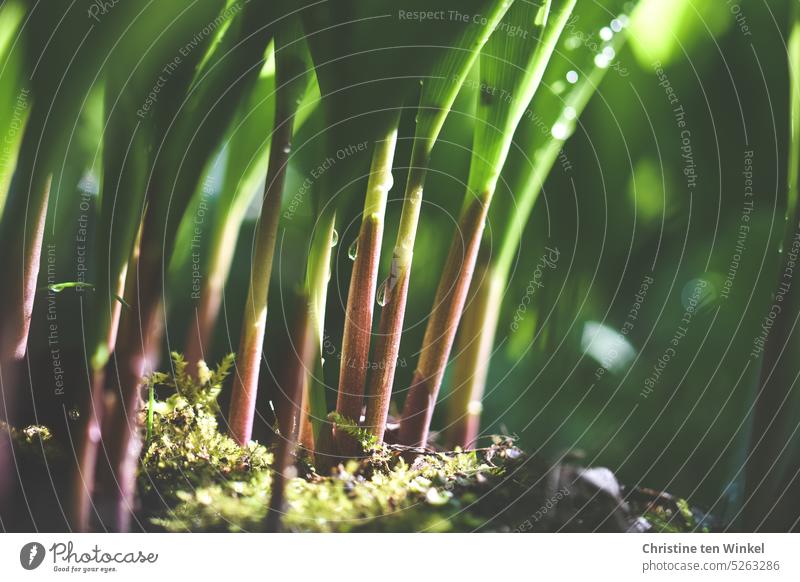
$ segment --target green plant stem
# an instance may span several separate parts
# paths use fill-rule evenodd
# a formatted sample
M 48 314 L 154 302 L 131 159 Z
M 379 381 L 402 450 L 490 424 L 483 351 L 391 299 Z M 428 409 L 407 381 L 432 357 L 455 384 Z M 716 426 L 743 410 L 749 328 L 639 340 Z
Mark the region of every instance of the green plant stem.
M 401 221 L 396 240 L 390 272 L 385 280 L 385 297 L 380 319 L 378 335 L 375 339 L 374 357 L 375 367 L 368 379 L 365 427 L 379 442 L 383 441 L 402 334 L 416 233 L 422 201 L 424 186 L 433 147 L 458 93 L 481 50 L 513 2 L 512 0 L 498 0 L 482 4 L 481 9 L 484 19 L 480 26 L 472 25 L 455 35 L 448 48 L 433 66 L 430 76 L 423 80 L 409 172 L 405 190 Z
M 226 212 L 225 225 L 216 227 L 209 247 L 211 255 L 208 267 L 208 274 L 202 281 L 199 303 L 192 318 L 187 335 L 185 354 L 187 361 L 193 364 L 206 359 L 206 352 L 209 348 L 220 307 L 225 284 L 229 275 L 244 212 L 235 215 L 233 209 Z M 196 374 L 196 366 L 190 366 L 190 373 Z
M 334 236 L 336 215 L 332 205 L 327 204 L 322 211 L 313 232 L 304 284 L 309 301 L 309 316 L 308 323 L 311 335 L 314 339 L 314 350 L 311 355 L 313 365 L 309 366 L 303 395 L 304 411 L 300 423 L 300 434 L 305 436 L 307 445 L 312 443 L 317 462 L 324 464 L 333 457 L 331 427 L 327 420 L 327 407 L 326 388 L 323 377 L 323 362 L 321 358 L 324 335 L 324 324 Z
M 376 366 L 369 378 L 365 428 L 382 442 L 384 436 L 390 403 L 393 383 L 400 346 L 413 257 L 413 251 L 422 203 L 424 185 L 430 161 L 432 141 L 416 138 L 412 147 L 411 166 L 409 171 L 399 227 L 393 254 L 390 274 L 386 280 L 384 305 L 382 309 L 374 355 Z
M 148 229 L 154 226 L 145 219 L 142 230 L 138 260 L 130 265 L 126 296 L 133 298 L 130 309 L 125 310 L 121 318 L 114 362 L 116 377 L 119 382 L 114 398 L 106 411 L 107 419 L 103 419 L 104 435 L 103 439 L 110 472 L 103 484 L 114 483 L 115 487 L 105 491 L 102 500 L 97 501 L 102 511 L 104 526 L 111 531 L 128 531 L 134 504 L 137 462 L 141 445 L 138 416 L 142 403 L 141 387 L 144 376 L 154 371 L 158 358 L 158 353 L 163 326 L 163 303 L 160 280 L 155 285 L 150 278 L 151 273 L 161 273 L 163 256 L 160 244 L 161 238 Z M 93 406 L 94 411 L 100 412 L 103 406 L 97 402 Z M 103 398 L 99 396 L 97 401 L 102 402 Z
M 240 344 L 228 419 L 231 436 L 243 447 L 251 440 L 268 304 L 268 293 L 272 270 L 282 198 L 291 149 L 295 118 L 299 105 L 308 85 L 307 47 L 302 43 L 302 28 L 298 20 L 291 20 L 287 28 L 279 30 L 275 38 L 276 93 L 275 98 L 275 123 L 271 141 L 264 197 L 259 221 L 257 227 L 250 282 L 243 320 Z
M 26 172 L 24 167 L 18 169 L 12 184 L 12 190 L 24 190 L 28 196 L 17 195 L 10 197 L 8 207 L 4 211 L 2 246 L 1 251 L 5 270 L 14 275 L 14 280 L 2 286 L 0 312 L 3 328 L 0 338 L 0 360 L 9 365 L 15 365 L 23 360 L 26 352 L 40 263 L 41 249 L 45 225 L 51 181 L 51 175 L 38 168 Z
M 392 168 L 397 139 L 397 125 L 400 117 L 396 114 L 385 136 L 375 143 L 362 221 L 357 241 L 358 249 L 350 282 L 343 339 L 337 405 L 337 412 L 344 417 L 358 420 L 361 416 L 369 356 L 374 306 L 388 192 L 392 185 Z M 358 443 L 345 433 L 336 433 L 336 441 L 340 453 L 346 455 L 356 454 L 359 450 Z
M 108 463 L 97 463 L 101 434 L 109 435 L 106 451 L 116 450 L 123 445 L 119 441 L 122 436 L 118 426 L 107 427 L 120 415 L 117 397 L 108 406 L 104 391 L 107 379 L 109 355 L 115 350 L 121 316 L 122 303 L 111 296 L 107 309 L 108 318 L 98 317 L 99 321 L 109 321 L 105 338 L 101 336 L 91 363 L 91 382 L 88 405 L 84 406 L 84 419 L 79 430 L 78 461 L 72 484 L 72 526 L 76 531 L 89 532 L 95 481 L 104 481 L 116 485 Z M 116 296 L 133 297 L 135 292 L 135 277 L 127 278 L 128 267 L 134 273 L 138 268 L 142 228 L 140 223 L 129 261 L 125 264 L 116 283 Z M 121 520 L 116 508 L 119 497 L 113 490 L 107 491 L 105 499 L 97 498 L 95 504 L 102 506 L 103 520 L 112 527 Z M 102 333 L 102 326 L 97 326 L 97 333 Z M 118 453 L 108 458 L 118 457 Z
M 471 290 L 471 299 L 464 314 L 453 366 L 453 395 L 448 405 L 446 442 L 450 445 L 465 447 L 474 446 L 478 436 L 483 396 L 499 317 L 503 294 L 508 285 L 511 267 L 524 228 L 538 194 L 563 145 L 563 140 L 553 140 L 541 153 L 532 173 L 519 183 L 513 182 L 520 188 L 513 191 L 520 192 L 519 202 L 507 228 L 499 228 L 504 233 L 498 253 L 476 268 L 476 278 Z
M 427 325 L 420 356 L 403 410 L 400 427 L 399 439 L 402 444 L 418 447 L 426 447 L 431 418 L 449 355 L 457 329 L 472 277 L 481 240 L 491 194 L 487 192 L 481 197 L 470 200 L 462 212 L 458 223 L 457 234 L 453 238 L 434 301 L 434 307 Z
M 792 265 L 798 249 L 797 241 L 800 236 L 800 208 L 797 203 L 800 192 L 800 6 L 795 5 L 793 11 L 793 24 L 788 46 L 790 85 L 790 131 L 784 235 L 777 252 L 780 266 L 779 279 L 773 301 L 780 301 L 780 315 L 776 317 L 764 349 L 755 403 L 749 455 L 745 467 L 745 496 L 744 519 L 747 531 L 758 531 L 767 528 L 783 531 L 792 524 L 783 522 L 779 504 L 775 503 L 791 484 L 800 448 L 800 439 L 797 434 L 797 419 L 800 412 L 800 394 L 796 386 L 797 354 L 800 349 L 800 333 L 797 328 L 800 317 L 800 292 L 792 278 Z
M 26 182 L 31 185 L 29 206 L 20 209 L 21 195 L 11 196 L 3 215 L 4 220 L 0 224 L 0 256 L 8 273 L 12 273 L 12 279 L 0 287 L 0 398 L 0 421 L 7 423 L 11 419 L 17 402 L 16 387 L 22 378 L 26 376 L 23 372 L 28 337 L 36 290 L 51 178 L 36 171 L 31 172 L 29 181 L 20 179 L 20 171 L 15 176 L 12 188 L 18 188 Z M 10 432 L 5 431 L 6 424 L 0 436 L 0 471 L 4 473 L 0 480 L 0 515 L 7 515 L 16 497 L 11 494 L 13 480 L 9 477 L 16 472 L 12 463 L 13 451 Z M 22 232 L 11 221 L 21 218 Z
M 213 37 L 207 36 L 171 72 L 157 103 L 145 116 L 136 110 L 142 106 L 141 95 L 162 79 L 164 65 L 185 43 L 185 36 L 217 16 L 225 2 L 220 0 L 190 6 L 171 5 L 139 15 L 137 9 L 122 20 L 130 27 L 110 54 L 104 81 L 105 115 L 102 181 L 99 218 L 97 228 L 96 300 L 87 330 L 87 348 L 91 370 L 91 386 L 83 408 L 84 413 L 96 414 L 104 408 L 109 394 L 115 397 L 102 418 L 105 458 L 100 460 L 96 469 L 81 466 L 78 471 L 84 475 L 96 470 L 97 490 L 94 501 L 104 526 L 117 530 L 126 528 L 132 507 L 137 458 L 133 452 L 139 447 L 140 380 L 138 371 L 154 364 L 160 338 L 159 296 L 152 296 L 152 290 L 160 287 L 161 259 L 169 254 L 170 240 L 162 241 L 164 230 L 159 228 L 153 214 L 164 217 L 167 213 L 145 211 L 148 204 L 157 205 L 159 200 L 147 200 L 147 193 L 166 194 L 164 171 L 158 170 L 158 180 L 153 173 L 167 154 L 165 148 L 154 152 L 153 145 L 175 135 L 171 130 L 183 107 L 196 71 Z M 149 223 L 145 236 L 156 236 L 159 242 L 167 242 L 160 249 L 152 250 L 152 243 L 145 242 L 144 256 L 138 256 L 145 222 Z M 129 301 L 137 313 L 122 315 L 119 297 L 137 297 L 142 282 L 142 301 Z M 96 455 L 90 450 L 97 445 L 85 430 L 81 446 L 86 464 Z M 120 380 L 119 391 L 109 389 L 112 377 Z M 110 365 L 110 357 L 119 346 L 118 358 Z M 120 346 L 115 345 L 120 327 L 122 335 Z M 122 434 L 124 429 L 134 434 Z
M 463 47 L 448 54 L 438 65 L 430 79 L 424 81 L 417 117 L 417 122 L 401 216 L 389 275 L 385 281 L 385 295 L 374 352 L 375 369 L 368 379 L 365 427 L 379 442 L 383 441 L 400 347 L 418 224 L 423 198 L 424 187 L 434 145 L 461 87 L 478 57 L 480 51 L 512 2 L 495 2 L 487 13 L 486 21 L 482 28 L 470 30 L 462 40 Z
M 107 441 L 110 487 L 105 483 L 102 504 L 110 529 L 124 531 L 130 522 L 136 489 L 136 472 L 141 441 L 139 412 L 142 404 L 142 379 L 156 364 L 163 328 L 163 297 L 164 267 L 172 254 L 180 220 L 196 190 L 198 177 L 195 169 L 204 167 L 219 140 L 224 133 L 243 93 L 255 78 L 258 68 L 250 66 L 252 55 L 261 55 L 268 32 L 254 33 L 247 32 L 258 25 L 257 12 L 265 7 L 252 0 L 235 17 L 211 52 L 198 48 L 193 54 L 205 57 L 194 75 L 181 107 L 175 114 L 149 178 L 138 268 L 128 274 L 134 289 L 129 309 L 122 314 L 115 358 L 118 383 L 118 398 L 108 412 L 108 421 L 103 422 L 104 428 L 109 427 Z M 204 114 L 203 122 L 197 126 L 197 116 Z M 210 43 L 211 37 L 206 37 L 204 44 Z
M 224 147 L 228 157 L 209 248 L 210 257 L 206 266 L 207 274 L 203 281 L 198 304 L 187 334 L 185 357 L 191 364 L 206 358 L 212 343 L 212 335 L 217 321 L 225 286 L 229 276 L 241 229 L 248 209 L 267 171 L 270 151 L 271 137 L 264 135 L 264 127 L 274 127 L 275 105 L 274 45 L 272 50 L 268 50 L 266 61 L 259 78 L 249 98 L 243 101 L 235 123 Z M 302 121 L 302 108 L 295 117 L 295 133 Z M 197 366 L 189 366 L 189 372 L 194 374 Z
M 292 478 L 292 462 L 300 430 L 303 407 L 303 393 L 308 370 L 311 366 L 315 351 L 313 331 L 313 326 L 309 325 L 311 312 L 308 295 L 303 292 L 297 294 L 295 305 L 295 318 L 290 335 L 290 352 L 287 360 L 281 367 L 281 378 L 279 384 L 281 390 L 286 396 L 286 408 L 279 420 L 280 433 L 274 459 L 270 501 L 266 522 L 267 531 L 279 531 L 282 517 L 285 511 L 285 490 L 287 481 Z
M 147 410 L 146 433 L 145 441 L 148 442 L 152 439 L 153 429 L 153 421 L 155 398 L 155 385 L 151 382 L 148 388 L 148 405 Z
M 13 276 L 14 281 L 0 288 L 0 320 L 4 324 L 0 336 L 0 362 L 19 362 L 25 354 L 36 289 L 40 255 L 50 191 L 51 174 L 68 150 L 69 127 L 84 108 L 91 86 L 99 77 L 100 55 L 106 55 L 112 42 L 119 38 L 118 20 L 109 19 L 108 26 L 95 28 L 85 14 L 66 6 L 52 6 L 47 10 L 30 10 L 21 29 L 24 34 L 18 50 L 27 57 L 24 74 L 30 84 L 33 101 L 18 154 L 16 167 L 0 223 L 0 260 L 6 272 Z
M 267 312 L 268 294 L 280 215 L 281 202 L 292 139 L 294 108 L 279 98 L 276 116 L 276 126 L 273 138 L 263 205 L 256 233 L 255 251 L 241 337 L 228 422 L 232 437 L 242 446 L 246 445 L 251 439 Z
M 484 48 L 481 60 L 481 74 L 488 86 L 512 96 L 510 100 L 494 97 L 481 103 L 473 146 L 473 153 L 465 203 L 436 294 L 433 311 L 428 321 L 420 357 L 404 407 L 401 419 L 399 437 L 402 444 L 420 447 L 426 446 L 434 408 L 473 274 L 488 211 L 500 174 L 505 164 L 515 131 L 526 108 L 534 96 L 563 29 L 575 4 L 575 0 L 565 0 L 552 10 L 544 13 L 533 4 L 514 4 L 506 15 L 508 21 L 528 23 L 534 20 L 544 28 L 540 40 L 515 39 L 502 32 L 496 32 Z M 527 64 L 521 71 L 518 67 L 520 62 Z M 509 68 L 507 59 L 516 64 Z
M 577 67 L 576 61 L 580 56 L 573 55 L 561 62 L 553 64 L 554 70 L 548 69 L 548 78 L 553 82 L 562 79 L 567 70 L 577 68 L 587 72 L 586 76 L 564 95 L 556 97 L 551 94 L 540 94 L 544 99 L 534 98 L 533 104 L 546 126 L 561 124 L 566 129 L 557 136 L 552 133 L 542 135 L 537 124 L 522 122 L 515 135 L 516 146 L 507 165 L 510 169 L 506 178 L 510 192 L 515 193 L 514 207 L 493 209 L 492 222 L 501 237 L 498 251 L 486 260 L 484 277 L 477 276 L 471 292 L 472 296 L 465 314 L 458 340 L 457 357 L 453 362 L 454 394 L 448 401 L 447 443 L 452 446 L 474 446 L 478 436 L 481 407 L 489 365 L 488 359 L 494 343 L 503 293 L 508 286 L 512 266 L 517 254 L 524 230 L 540 193 L 579 117 L 604 77 L 608 68 L 594 64 L 595 53 L 587 47 L 582 58 L 588 60 L 585 66 Z M 625 43 L 625 33 L 618 33 L 610 44 L 617 53 Z
M 134 278 L 128 279 L 129 266 L 134 270 L 138 269 L 142 227 L 141 215 L 144 195 L 138 192 L 145 190 L 146 144 L 141 131 L 134 130 L 130 135 L 131 146 L 126 153 L 127 165 L 123 167 L 113 166 L 115 159 L 110 146 L 106 151 L 107 159 L 98 237 L 103 252 L 98 253 L 98 275 L 95 297 L 94 317 L 90 320 L 87 345 L 90 356 L 90 384 L 88 397 L 82 407 L 86 420 L 82 427 L 78 472 L 73 483 L 76 504 L 78 508 L 76 526 L 81 531 L 86 531 L 89 526 L 89 512 L 94 481 L 103 482 L 105 494 L 97 497 L 96 504 L 102 507 L 100 519 L 114 526 L 120 519 L 116 506 L 118 497 L 111 492 L 118 487 L 107 463 L 97 464 L 97 428 L 105 422 L 112 424 L 108 439 L 114 441 L 117 447 L 122 446 L 115 422 L 120 416 L 103 419 L 107 415 L 105 393 L 109 359 L 115 351 L 122 313 L 122 304 L 118 298 L 135 296 Z M 118 458 L 117 453 L 109 458 Z
M 503 294 L 506 287 L 506 280 L 494 270 L 487 259 L 479 259 L 473 279 L 467 304 L 460 324 L 453 363 L 453 389 L 448 406 L 447 427 L 445 439 L 449 446 L 474 447 L 478 436 L 483 396 Z

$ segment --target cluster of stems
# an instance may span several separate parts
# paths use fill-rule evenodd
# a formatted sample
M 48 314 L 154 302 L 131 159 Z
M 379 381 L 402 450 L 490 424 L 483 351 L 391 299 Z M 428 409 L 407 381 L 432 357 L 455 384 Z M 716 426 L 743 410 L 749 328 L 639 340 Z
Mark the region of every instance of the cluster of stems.
M 83 407 L 70 507 L 75 530 L 90 530 L 95 508 L 106 529 L 128 531 L 134 514 L 143 378 L 155 369 L 166 321 L 165 264 L 177 243 L 178 226 L 197 187 L 196 169 L 206 167 L 244 92 L 252 87 L 258 66 L 226 73 L 223 53 L 248 40 L 263 55 L 265 37 L 275 39 L 274 115 L 271 121 L 265 185 L 253 242 L 250 275 L 227 422 L 230 434 L 240 446 L 249 446 L 253 433 L 282 203 L 297 130 L 298 109 L 315 70 L 300 18 L 295 16 L 259 37 L 248 19 L 256 10 L 248 7 L 209 46 L 218 49 L 206 59 L 197 54 L 197 76 L 186 81 L 186 107 L 173 110 L 177 130 L 148 122 L 145 130 L 122 123 L 119 132 L 129 140 L 133 156 L 126 170 L 110 157 L 104 168 L 115 170 L 105 177 L 100 239 L 116 250 L 99 254 L 101 279 L 96 286 L 100 308 L 89 333 L 89 387 Z M 336 399 L 336 422 L 355 423 L 384 440 L 408 299 L 416 238 L 433 147 L 462 84 L 482 54 L 478 69 L 517 101 L 481 102 L 468 188 L 442 270 L 413 378 L 402 412 L 397 439 L 406 446 L 427 447 L 434 409 L 458 331 L 459 342 L 455 362 L 453 405 L 448 412 L 447 442 L 461 446 L 473 446 L 478 436 L 480 411 L 502 299 L 522 225 L 514 223 L 497 259 L 481 252 L 488 212 L 518 124 L 539 83 L 576 0 L 529 4 L 487 0 L 487 23 L 459 32 L 458 45 L 424 74 L 403 205 L 388 274 L 379 286 L 380 262 L 402 103 L 407 96 L 385 99 L 393 106 L 369 112 L 379 130 L 369 129 L 373 150 L 346 304 Z M 278 410 L 274 476 L 266 526 L 278 531 L 286 502 L 285 490 L 298 444 L 314 453 L 319 467 L 362 452 L 352 433 L 328 419 L 321 353 L 331 260 L 337 215 L 334 205 L 325 202 L 317 210 L 303 281 L 294 293 L 288 326 L 291 349 L 275 377 L 284 398 Z M 0 339 L 0 374 L 6 383 L 25 354 L 36 285 L 52 167 L 22 156 L 0 234 L 7 266 L 19 273 L 19 282 L 0 287 L 3 333 Z M 202 359 L 214 326 L 246 205 L 229 197 L 211 241 L 208 273 L 186 348 L 191 365 Z M 501 18 L 542 28 L 539 36 L 523 39 L 501 34 L 482 52 Z M 558 150 L 550 147 L 532 174 L 528 190 L 539 190 Z M 350 103 L 347 115 L 328 111 L 332 127 L 358 116 Z M 160 136 L 168 156 L 151 155 L 147 146 Z M 8 225 L 9 216 L 25 216 L 22 233 Z M 115 206 L 123 181 L 135 192 Z M 531 195 L 519 221 L 526 222 L 536 195 Z M 192 116 L 197 110 L 206 114 L 196 133 Z M 373 333 L 376 299 L 381 308 L 377 334 Z M 342 105 L 346 98 L 328 95 L 330 102 Z M 0 442 L 0 469 L 8 451 Z M 130 219 L 120 226 L 117 209 Z M 345 184 L 352 175 L 328 180 Z
M 356 244 L 357 250 L 350 282 L 342 347 L 337 410 L 342 417 L 359 423 L 362 412 L 370 353 L 373 315 L 388 193 L 393 181 L 391 173 L 397 139 L 398 112 L 384 137 L 375 144 L 362 220 Z M 335 436 L 339 454 L 351 456 L 358 452 L 358 445 L 352 437 L 339 431 Z

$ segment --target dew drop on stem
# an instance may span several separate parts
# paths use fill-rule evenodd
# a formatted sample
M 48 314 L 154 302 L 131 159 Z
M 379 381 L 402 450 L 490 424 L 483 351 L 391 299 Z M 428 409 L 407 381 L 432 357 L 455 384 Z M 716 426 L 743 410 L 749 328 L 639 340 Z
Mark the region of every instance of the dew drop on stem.
M 354 261 L 357 257 L 358 253 L 358 239 L 355 239 L 348 249 L 348 255 L 349 259 Z
M 388 192 L 391 190 L 394 185 L 394 179 L 392 173 L 387 173 L 384 177 L 383 181 L 378 187 L 381 191 Z
M 388 277 L 381 284 L 377 291 L 376 296 L 376 300 L 379 306 L 383 307 L 386 305 L 388 297 L 387 289 L 388 285 Z
M 331 248 L 336 247 L 339 241 L 339 235 L 337 230 L 333 228 L 331 239 Z

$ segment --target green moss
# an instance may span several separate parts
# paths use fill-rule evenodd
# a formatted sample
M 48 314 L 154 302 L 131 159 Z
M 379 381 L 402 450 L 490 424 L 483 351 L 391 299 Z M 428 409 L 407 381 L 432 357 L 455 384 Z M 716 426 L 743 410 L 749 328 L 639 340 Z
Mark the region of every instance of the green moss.
M 0 432 L 5 432 L 9 433 L 15 450 L 15 454 L 23 459 L 34 458 L 38 460 L 48 458 L 52 461 L 62 458 L 62 452 L 59 446 L 55 442 L 51 431 L 48 427 L 41 425 L 31 425 L 21 429 L 15 429 L 0 420 Z
M 151 437 L 145 447 L 139 481 L 145 516 L 153 528 L 171 531 L 255 531 L 263 529 L 270 494 L 272 453 L 256 442 L 243 449 L 219 431 L 216 399 L 231 362 L 228 358 L 214 373 L 201 366 L 200 380 L 193 379 L 186 371 L 186 363 L 175 354 L 173 375 L 157 374 L 150 378 L 150 384 L 171 387 L 175 392 L 163 401 L 153 400 L 145 413 L 151 424 Z M 365 458 L 336 468 L 331 476 L 319 476 L 310 468 L 308 475 L 291 478 L 287 485 L 288 512 L 283 521 L 286 529 L 297 531 L 427 530 L 432 531 L 468 530 L 481 527 L 487 520 L 472 505 L 502 479 L 505 469 L 500 462 L 520 456 L 509 441 L 500 440 L 492 447 L 483 451 L 445 453 L 417 456 L 410 462 L 404 459 L 405 451 L 399 448 L 376 447 L 365 439 L 362 444 L 371 451 Z
M 476 496 L 459 495 L 455 489 L 460 474 L 474 476 L 476 472 L 493 473 L 497 469 L 481 463 L 474 455 L 464 454 L 448 459 L 436 456 L 425 457 L 423 461 L 410 465 L 400 459 L 389 472 L 375 473 L 368 477 L 361 471 L 363 463 L 352 462 L 330 477 L 294 478 L 287 485 L 288 512 L 284 518 L 284 528 L 293 531 L 407 531 L 414 530 L 447 531 L 479 528 L 485 520 L 467 512 L 459 512 L 464 502 Z M 180 502 L 162 517 L 153 518 L 152 523 L 171 531 L 202 530 L 258 531 L 263 529 L 271 481 L 269 471 L 257 471 L 247 479 L 220 481 L 192 490 L 183 490 L 178 493 Z
M 286 529 L 294 531 L 325 531 L 416 530 L 445 531 L 479 528 L 486 520 L 462 509 L 476 500 L 480 491 L 501 478 L 504 469 L 487 459 L 490 454 L 474 452 L 424 455 L 410 463 L 403 459 L 400 450 L 387 447 L 375 451 L 364 459 L 339 466 L 328 478 L 314 474 L 289 480 L 287 487 L 288 512 L 283 521 Z M 270 493 L 272 454 L 258 443 L 242 449 L 231 439 L 219 432 L 215 414 L 207 406 L 188 399 L 172 397 L 165 402 L 157 402 L 153 414 L 153 437 L 145 451 L 140 479 L 144 507 L 160 508 L 149 512 L 148 519 L 153 526 L 170 531 L 263 531 Z M 492 459 L 504 459 L 511 449 L 509 444 L 498 444 L 492 451 Z
M 174 371 L 173 375 L 155 374 L 148 379 L 151 387 L 157 384 L 172 388 L 176 391 L 164 401 L 151 400 L 145 413 L 148 420 L 150 437 L 145 445 L 139 478 L 140 492 L 145 507 L 172 507 L 179 509 L 182 504 L 189 503 L 191 495 L 196 495 L 198 500 L 203 501 L 209 497 L 201 492 L 219 483 L 226 486 L 258 480 L 266 473 L 271 462 L 271 455 L 265 447 L 255 444 L 243 448 L 230 438 L 219 431 L 217 418 L 218 408 L 216 400 L 222 383 L 229 371 L 233 361 L 229 355 L 213 373 L 201 362 L 198 381 L 186 372 L 186 363 L 178 354 L 173 354 Z
M 644 511 L 643 517 L 651 524 L 653 533 L 684 533 L 697 531 L 709 532 L 708 526 L 698 521 L 687 500 L 670 496 L 662 493 L 660 498 L 650 503 Z
M 456 451 L 421 454 L 413 448 L 377 444 L 373 436 L 348 420 L 332 414 L 330 420 L 361 443 L 365 456 L 336 467 L 330 475 L 320 475 L 303 457 L 298 464 L 298 474 L 287 481 L 287 512 L 282 521 L 285 530 L 302 532 L 411 531 L 505 531 L 528 532 L 567 531 L 634 531 L 641 526 L 655 532 L 683 532 L 716 529 L 714 518 L 692 509 L 687 501 L 662 492 L 636 488 L 621 498 L 607 482 L 614 476 L 588 479 L 584 468 L 570 463 L 552 465 L 524 455 L 509 438 L 495 437 L 492 446 L 474 451 Z M 213 371 L 201 362 L 196 379 L 187 372 L 187 362 L 174 353 L 172 374 L 155 373 L 147 380 L 151 397 L 140 418 L 142 434 L 147 434 L 138 478 L 141 522 L 152 531 L 263 531 L 271 492 L 273 455 L 270 448 L 254 442 L 243 448 L 220 430 L 217 399 L 234 360 L 230 355 Z M 16 430 L 0 423 L 0 430 L 10 432 L 20 473 L 25 475 L 25 489 L 31 499 L 47 499 L 51 476 L 70 475 L 69 460 L 47 427 L 35 425 Z
M 289 531 L 312 532 L 383 531 L 624 531 L 644 510 L 615 521 L 607 519 L 623 505 L 621 501 L 597 495 L 596 489 L 581 486 L 576 477 L 581 470 L 548 466 L 523 455 L 510 439 L 497 437 L 488 449 L 421 454 L 403 447 L 376 444 L 370 435 L 341 417 L 330 419 L 358 439 L 366 452 L 363 458 L 337 466 L 329 476 L 318 475 L 312 466 L 301 463 L 298 475 L 288 480 L 286 492 L 287 510 L 282 526 Z M 142 422 L 150 425 L 139 478 L 143 520 L 155 531 L 263 531 L 271 492 L 271 450 L 254 442 L 244 449 L 219 430 L 217 396 L 233 361 L 230 356 L 213 372 L 201 363 L 198 381 L 188 374 L 183 359 L 174 354 L 174 374 L 156 374 L 150 379 L 151 387 L 170 387 L 171 395 L 163 401 L 152 398 Z M 687 503 L 665 507 L 648 503 L 646 517 L 656 531 L 687 531 L 693 517 Z

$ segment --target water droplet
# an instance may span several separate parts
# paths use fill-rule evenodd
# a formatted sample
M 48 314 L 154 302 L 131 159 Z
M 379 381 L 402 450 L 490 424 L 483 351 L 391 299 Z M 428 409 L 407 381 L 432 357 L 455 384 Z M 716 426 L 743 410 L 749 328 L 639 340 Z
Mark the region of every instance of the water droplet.
M 611 28 L 607 27 L 603 27 L 600 31 L 599 34 L 600 38 L 604 41 L 609 41 L 613 38 L 613 34 L 614 34 Z
M 609 59 L 602 53 L 600 53 L 595 56 L 594 61 L 595 66 L 602 69 L 607 68 L 609 64 Z
M 610 46 L 607 46 L 603 48 L 602 53 L 609 61 L 613 60 L 616 55 L 614 48 Z
M 566 75 L 566 79 L 570 84 L 574 84 L 577 83 L 578 79 L 578 74 L 575 70 L 570 70 Z
M 564 140 L 568 137 L 569 133 L 568 127 L 565 123 L 558 121 L 552 128 L 551 133 L 552 137 L 558 140 Z
M 355 239 L 348 249 L 348 256 L 350 260 L 354 260 L 357 258 L 358 252 L 358 239 Z
M 283 151 L 284 154 L 289 154 L 291 151 L 291 144 L 288 144 L 284 146 L 282 151 Z
M 378 289 L 376 298 L 378 305 L 382 307 L 386 305 L 387 301 L 387 296 L 388 278 L 383 281 Z
M 566 84 L 562 81 L 558 81 L 554 82 L 550 87 L 553 93 L 557 95 L 561 94 L 565 89 L 566 88 Z
M 392 174 L 389 171 L 384 177 L 384 181 L 380 185 L 376 186 L 381 190 L 386 192 L 390 191 L 394 184 L 394 179 Z
M 547 17 L 549 13 L 549 7 L 547 4 L 543 4 L 539 9 L 536 14 L 534 24 L 537 26 L 545 26 L 547 22 Z
M 69 419 L 73 421 L 77 421 L 80 417 L 80 413 L 78 408 L 77 407 L 73 407 L 68 411 L 68 415 Z
M 613 32 L 617 33 L 619 32 L 623 29 L 623 25 L 621 21 L 618 19 L 613 19 L 610 24 L 610 28 Z
M 472 416 L 479 416 L 483 410 L 483 406 L 480 400 L 476 401 L 474 400 L 469 402 L 468 407 L 468 414 Z
M 564 117 L 569 120 L 575 120 L 577 116 L 577 112 L 574 107 L 570 106 L 567 106 L 564 110 Z
M 333 228 L 331 239 L 331 248 L 336 247 L 339 241 L 339 235 L 337 230 Z

